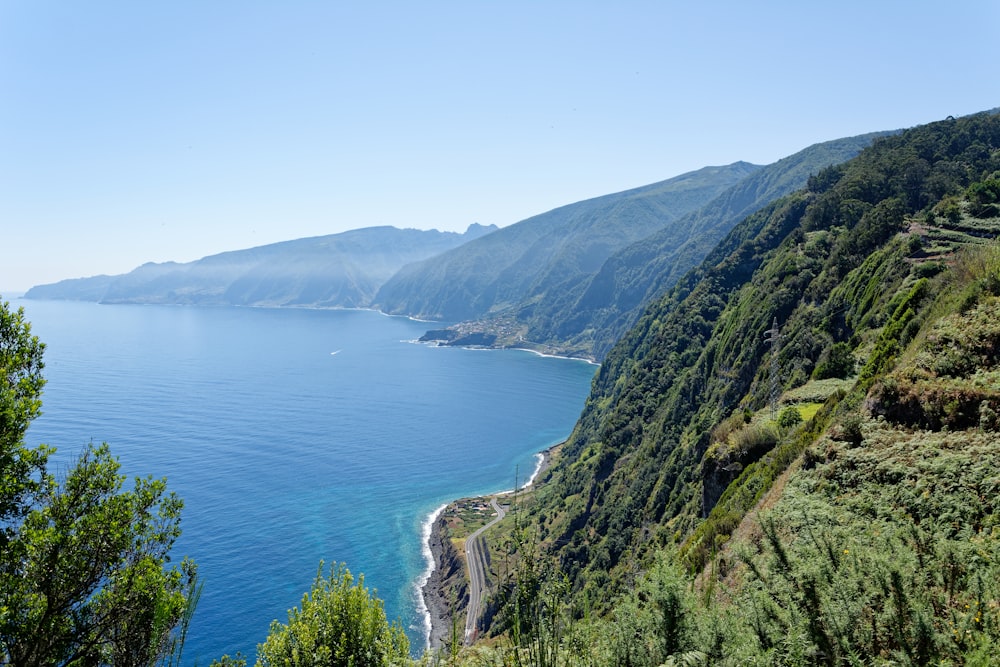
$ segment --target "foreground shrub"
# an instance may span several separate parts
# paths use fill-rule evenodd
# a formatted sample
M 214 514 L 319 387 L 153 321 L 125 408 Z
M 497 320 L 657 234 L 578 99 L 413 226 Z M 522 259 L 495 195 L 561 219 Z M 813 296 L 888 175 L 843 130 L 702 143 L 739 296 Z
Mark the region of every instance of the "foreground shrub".
M 266 641 L 258 647 L 257 666 L 284 666 L 307 667 L 323 665 L 350 665 L 354 667 L 377 667 L 407 663 L 409 656 L 409 642 L 401 627 L 387 622 L 381 600 L 372 596 L 364 584 L 363 576 L 356 582 L 345 566 L 331 567 L 329 578 L 323 576 L 321 563 L 311 591 L 303 596 L 301 608 L 290 609 L 288 625 L 273 621 Z

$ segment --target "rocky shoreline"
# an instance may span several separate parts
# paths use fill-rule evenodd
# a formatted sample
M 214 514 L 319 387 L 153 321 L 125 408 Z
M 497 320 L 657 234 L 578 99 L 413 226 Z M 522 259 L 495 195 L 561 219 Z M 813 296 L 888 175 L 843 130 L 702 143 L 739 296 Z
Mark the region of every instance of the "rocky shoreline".
M 448 504 L 432 523 L 427 545 L 433 559 L 433 568 L 421 591 L 430 621 L 429 646 L 433 650 L 450 645 L 453 641 L 464 642 L 465 612 L 468 602 L 468 583 L 465 559 L 462 547 L 456 548 L 452 535 L 452 525 L 457 515 L 464 511 L 487 509 L 491 498 L 509 493 L 509 491 L 485 496 L 460 499 Z M 549 466 L 554 452 L 562 443 L 540 452 L 541 458 L 532 476 L 521 489 L 536 485 Z
M 429 646 L 433 650 L 449 645 L 454 632 L 460 642 L 464 634 L 464 623 L 459 629 L 459 622 L 467 605 L 468 589 L 464 559 L 452 544 L 445 514 L 447 507 L 432 524 L 428 545 L 434 561 L 434 567 L 421 591 L 430 620 Z
M 526 328 L 511 317 L 500 317 L 488 319 L 462 322 L 440 329 L 429 330 L 419 338 L 419 342 L 442 346 L 493 349 L 519 349 L 547 356 L 562 357 L 581 360 L 597 364 L 596 360 L 589 346 L 568 347 L 564 345 L 553 345 L 529 341 L 524 336 L 527 332 Z

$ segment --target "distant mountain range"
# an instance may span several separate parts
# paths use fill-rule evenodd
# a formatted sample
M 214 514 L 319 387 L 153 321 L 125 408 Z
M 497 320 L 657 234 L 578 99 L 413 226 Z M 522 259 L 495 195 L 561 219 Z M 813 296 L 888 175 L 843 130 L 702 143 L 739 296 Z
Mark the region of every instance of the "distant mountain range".
M 759 168 L 743 161 L 724 167 L 709 167 L 657 183 L 568 205 L 521 221 L 427 261 L 407 266 L 380 288 L 373 306 L 390 314 L 407 314 L 427 319 L 456 321 L 500 313 L 551 292 L 565 292 L 594 274 L 611 254 L 658 231 L 680 217 L 699 208 Z
M 500 229 L 473 224 L 465 234 L 375 227 L 218 254 L 188 263 L 146 264 L 121 276 L 98 276 L 33 287 L 25 298 L 90 300 L 98 302 L 264 306 L 371 307 L 389 313 L 460 324 L 430 332 L 425 338 L 447 344 L 526 348 L 600 360 L 638 318 L 645 306 L 666 291 L 701 260 L 740 220 L 806 184 L 809 177 L 827 167 L 851 159 L 883 132 L 819 143 L 765 167 L 744 162 L 704 168 L 660 182 L 563 206 Z
M 98 301 L 104 303 L 184 304 L 265 306 L 367 307 L 381 285 L 405 265 L 431 257 L 496 230 L 496 226 L 472 224 L 464 234 L 396 228 L 387 226 L 366 228 L 330 235 L 306 238 L 213 255 L 188 263 L 147 263 L 124 275 L 74 279 L 33 287 L 24 298 Z
M 434 331 L 427 337 L 448 343 L 527 347 L 555 353 L 601 359 L 641 313 L 643 307 L 666 290 L 695 265 L 743 218 L 806 184 L 808 177 L 827 167 L 851 159 L 883 132 L 819 143 L 765 167 L 740 162 L 724 167 L 709 167 L 659 183 L 558 208 L 510 226 L 429 260 L 405 267 L 379 290 L 373 305 L 389 313 L 412 315 L 428 319 L 469 320 L 449 329 Z

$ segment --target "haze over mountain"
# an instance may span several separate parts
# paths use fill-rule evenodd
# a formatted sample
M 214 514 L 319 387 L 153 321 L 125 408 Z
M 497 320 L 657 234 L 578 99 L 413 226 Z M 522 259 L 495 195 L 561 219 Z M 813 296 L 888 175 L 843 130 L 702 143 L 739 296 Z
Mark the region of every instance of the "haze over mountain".
M 550 352 L 601 359 L 638 316 L 643 307 L 696 265 L 737 222 L 774 200 L 803 186 L 810 175 L 854 156 L 882 132 L 819 143 L 763 168 L 745 163 L 703 169 L 656 184 L 566 206 L 507 227 L 490 236 L 454 249 L 439 258 L 407 266 L 380 289 L 374 305 L 384 311 L 429 319 L 470 320 L 447 330 L 430 331 L 426 338 L 461 344 L 531 347 Z
M 685 215 L 650 236 L 623 248 L 609 257 L 597 272 L 568 291 L 550 291 L 535 303 L 528 303 L 518 312 L 517 319 L 527 325 L 525 339 L 571 351 L 582 351 L 600 360 L 637 319 L 645 305 L 659 296 L 702 260 L 735 224 L 776 199 L 804 186 L 809 177 L 826 167 L 843 162 L 855 156 L 874 139 L 888 133 L 878 132 L 816 144 L 753 172 L 701 208 Z
M 549 291 L 566 291 L 595 272 L 612 253 L 657 231 L 683 215 L 701 207 L 760 167 L 744 162 L 721 167 L 707 167 L 657 183 L 564 206 L 500 229 L 493 235 L 424 262 L 405 267 L 379 290 L 373 305 L 389 314 L 403 314 L 428 319 L 457 321 L 503 311 Z
M 191 263 L 146 264 L 123 276 L 100 276 L 35 287 L 25 297 L 83 299 L 112 303 L 154 303 L 275 306 L 374 307 L 387 313 L 462 323 L 429 333 L 423 338 L 454 345 L 513 346 L 600 360 L 636 319 L 643 308 L 699 262 L 739 220 L 804 184 L 811 174 L 852 157 L 882 132 L 819 143 L 765 167 L 739 162 L 723 167 L 707 167 L 653 184 L 570 204 L 499 229 L 474 225 L 463 235 L 379 227 L 292 241 L 214 255 Z
M 405 264 L 433 256 L 497 229 L 472 223 L 464 234 L 396 228 L 387 226 L 366 228 L 325 236 L 306 238 L 218 254 L 187 263 L 147 263 L 122 276 L 98 276 L 33 287 L 24 297 L 39 299 L 70 299 L 118 303 L 142 303 L 267 306 L 366 307 L 381 285 Z

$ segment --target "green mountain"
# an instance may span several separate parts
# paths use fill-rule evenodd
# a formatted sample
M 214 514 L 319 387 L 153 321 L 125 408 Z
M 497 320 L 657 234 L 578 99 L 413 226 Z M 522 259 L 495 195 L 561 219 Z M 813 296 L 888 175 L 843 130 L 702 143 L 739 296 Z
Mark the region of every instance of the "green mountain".
M 568 206 L 514 225 L 487 240 L 465 246 L 444 257 L 408 267 L 382 288 L 375 303 L 384 310 L 434 319 L 467 320 L 446 329 L 430 331 L 424 338 L 454 345 L 515 346 L 600 360 L 635 321 L 645 305 L 668 289 L 707 254 L 737 222 L 771 202 L 803 186 L 810 175 L 851 158 L 883 132 L 820 143 L 765 167 L 719 173 L 702 170 L 659 184 Z M 713 181 L 714 196 L 706 200 L 685 199 L 686 213 L 674 203 L 680 193 L 688 194 L 699 178 L 725 176 L 727 188 Z M 617 230 L 624 219 L 621 198 L 628 200 L 628 237 Z M 671 202 L 670 215 L 648 205 L 651 200 Z M 586 219 L 586 225 L 565 226 L 570 216 Z M 701 186 L 699 194 L 710 192 Z
M 122 276 L 98 276 L 33 287 L 24 298 L 90 300 L 108 303 L 149 303 L 278 306 L 367 307 L 380 286 L 404 265 L 430 257 L 495 231 L 496 227 L 473 224 L 464 234 L 385 227 L 365 228 L 332 235 L 300 239 L 214 255 L 188 263 L 148 263 Z
M 601 360 L 611 347 L 637 319 L 643 306 L 662 294 L 700 262 L 734 225 L 767 204 L 804 186 L 810 176 L 831 165 L 838 164 L 855 156 L 874 139 L 888 133 L 873 133 L 817 144 L 755 171 L 710 202 L 651 235 L 616 252 L 588 279 L 567 290 L 550 290 L 537 301 L 526 305 L 517 313 L 517 319 L 526 324 L 524 338 L 547 346 L 585 352 Z
M 605 358 L 579 422 L 537 490 L 523 495 L 493 549 L 499 585 L 483 624 L 525 651 L 556 639 L 566 665 L 587 656 L 588 664 L 994 664 L 1000 633 L 1000 449 L 1000 246 L 1000 116 L 984 114 L 930 124 L 877 140 L 854 159 L 810 177 L 807 187 L 773 203 L 739 223 L 700 265 L 650 306 Z
M 759 168 L 740 161 L 726 167 L 708 167 L 658 183 L 557 208 L 512 225 L 427 261 L 405 267 L 379 290 L 373 305 L 387 313 L 450 321 L 467 320 L 502 311 L 550 291 L 565 291 L 586 280 L 615 252 L 647 236 L 700 207 Z

